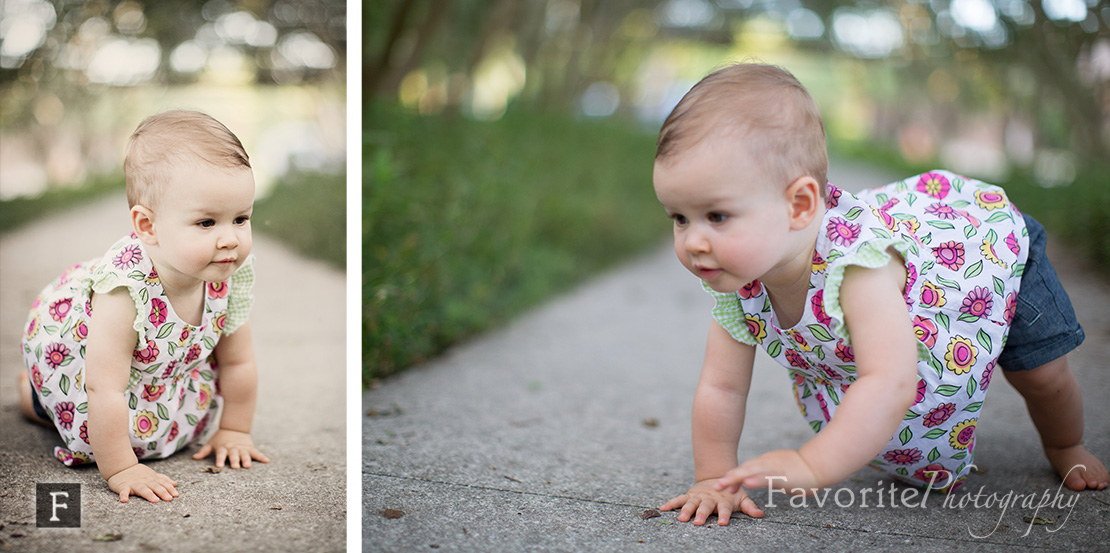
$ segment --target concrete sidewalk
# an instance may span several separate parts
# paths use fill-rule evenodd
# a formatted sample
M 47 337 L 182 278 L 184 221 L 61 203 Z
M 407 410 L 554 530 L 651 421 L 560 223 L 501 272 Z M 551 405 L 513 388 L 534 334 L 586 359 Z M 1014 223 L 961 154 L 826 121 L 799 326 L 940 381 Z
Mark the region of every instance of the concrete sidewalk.
M 295 254 L 256 231 L 254 252 L 257 257 L 254 307 L 251 319 L 260 374 L 259 398 L 253 431 L 254 442 L 273 462 L 240 470 L 204 471 L 215 464 L 212 458 L 197 462 L 190 457 L 195 448 L 151 465 L 179 482 L 180 498 L 155 505 L 136 497 L 121 505 L 94 467 L 70 469 L 53 459 L 52 448 L 61 443 L 55 431 L 28 423 L 19 415 L 16 376 L 23 365 L 19 348 L 26 315 L 37 292 L 68 265 L 98 256 L 129 228 L 125 198 L 113 196 L 55 217 L 49 217 L 4 236 L 0 242 L 0 483 L 0 551 L 54 552 L 243 551 L 342 551 L 346 549 L 345 440 L 345 281 L 343 273 Z M 40 529 L 35 526 L 35 483 L 77 482 L 82 484 L 82 526 L 78 529 Z
M 442 357 L 390 379 L 363 395 L 363 551 L 696 551 L 729 550 L 784 551 L 929 550 L 992 551 L 1035 550 L 1106 551 L 1110 533 L 1110 491 L 1076 493 L 1063 489 L 1045 459 L 1021 399 L 1002 377 L 994 380 L 978 426 L 976 463 L 983 469 L 951 496 L 901 499 L 908 488 L 865 468 L 833 490 L 822 507 L 812 498 L 805 507 L 758 489 L 752 494 L 767 516 L 757 521 L 737 514 L 726 528 L 678 523 L 674 512 L 645 520 L 642 513 L 685 491 L 694 479 L 690 439 L 690 407 L 703 352 L 712 301 L 665 247 L 577 289 L 504 327 L 451 350 Z M 1104 407 L 1110 384 L 1106 361 L 1110 356 L 1110 286 L 1077 259 L 1058 249 L 1050 251 L 1089 338 L 1071 361 L 1084 390 L 1087 446 L 1105 462 L 1110 462 L 1110 417 Z M 748 420 L 740 447 L 742 459 L 777 448 L 796 448 L 814 434 L 798 414 L 785 371 L 760 353 L 749 399 Z M 841 164 L 829 174 L 833 183 L 875 186 L 897 178 Z M 1021 506 L 1032 495 L 1056 503 L 1038 510 Z

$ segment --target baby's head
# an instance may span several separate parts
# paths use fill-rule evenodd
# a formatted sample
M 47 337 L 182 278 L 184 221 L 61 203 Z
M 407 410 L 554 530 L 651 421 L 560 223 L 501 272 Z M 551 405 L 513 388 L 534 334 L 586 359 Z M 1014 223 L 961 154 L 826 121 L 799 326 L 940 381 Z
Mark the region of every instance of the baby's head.
M 140 124 L 130 138 L 125 154 L 124 169 L 129 208 L 140 204 L 155 210 L 169 187 L 179 183 L 176 177 L 180 168 L 192 164 L 230 172 L 251 169 L 249 158 L 239 139 L 220 122 L 201 112 L 185 110 L 172 110 L 149 117 Z
M 778 67 L 756 64 L 738 64 L 721 69 L 705 77 L 689 91 L 666 119 L 660 131 L 655 159 L 656 164 L 668 164 L 706 139 L 727 140 L 751 161 L 759 163 L 768 181 L 784 188 L 800 177 L 809 176 L 818 182 L 824 195 L 827 181 L 827 156 L 823 124 L 816 105 L 807 91 L 791 73 Z

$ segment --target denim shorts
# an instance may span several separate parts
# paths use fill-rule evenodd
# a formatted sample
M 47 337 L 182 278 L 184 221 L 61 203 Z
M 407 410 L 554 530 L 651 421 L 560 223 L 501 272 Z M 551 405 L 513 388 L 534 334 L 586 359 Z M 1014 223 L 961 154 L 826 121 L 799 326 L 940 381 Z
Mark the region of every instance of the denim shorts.
M 1044 227 L 1029 215 L 1024 215 L 1029 237 L 1029 248 L 1028 257 L 1020 283 L 1015 314 L 1005 346 L 999 358 L 1001 369 L 1008 371 L 1020 371 L 1033 369 L 1063 356 L 1080 345 L 1085 337 L 1083 330 L 1078 322 L 1068 295 L 1060 283 L 1056 273 L 1045 253 L 1046 235 Z

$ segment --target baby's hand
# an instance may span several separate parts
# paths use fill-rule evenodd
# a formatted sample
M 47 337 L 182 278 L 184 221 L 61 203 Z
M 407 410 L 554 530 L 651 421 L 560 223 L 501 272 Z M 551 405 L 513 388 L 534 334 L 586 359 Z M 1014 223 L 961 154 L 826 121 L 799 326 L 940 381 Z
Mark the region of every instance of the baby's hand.
M 768 486 L 778 489 L 787 490 L 802 489 L 808 494 L 813 490 L 821 488 L 811 468 L 796 450 L 775 450 L 746 461 L 720 478 L 712 488 L 717 491 L 730 491 L 734 493 L 743 487 L 752 488 Z
M 229 461 L 231 468 L 250 468 L 252 459 L 267 463 L 271 460 L 255 448 L 249 434 L 232 430 L 220 429 L 213 436 L 192 458 L 197 459 L 203 459 L 214 452 L 217 467 L 223 468 L 225 459 Z
M 764 513 L 746 493 L 743 489 L 733 492 L 714 490 L 715 480 L 710 479 L 701 481 L 692 486 L 688 492 L 672 499 L 662 506 L 660 510 L 669 511 L 681 507 L 681 511 L 678 517 L 679 521 L 684 522 L 689 521 L 693 515 L 693 525 L 703 525 L 711 514 L 717 513 L 719 526 L 726 526 L 733 512 L 739 510 L 750 517 L 759 518 L 763 517 Z
M 139 496 L 153 503 L 161 502 L 161 500 L 170 501 L 179 494 L 175 487 L 178 483 L 167 476 L 157 472 L 142 464 L 138 464 L 121 471 L 108 478 L 109 488 L 114 492 L 118 493 L 120 502 L 128 502 L 131 495 Z

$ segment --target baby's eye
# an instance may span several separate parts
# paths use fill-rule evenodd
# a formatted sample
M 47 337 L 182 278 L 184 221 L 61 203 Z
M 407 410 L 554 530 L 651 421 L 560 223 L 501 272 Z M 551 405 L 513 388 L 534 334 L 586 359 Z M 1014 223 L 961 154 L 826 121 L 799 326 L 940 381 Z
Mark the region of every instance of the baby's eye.
M 207 220 L 202 220 L 197 223 L 197 224 L 203 228 L 209 228 L 215 225 L 215 221 L 210 219 L 205 219 Z
M 234 222 L 237 225 L 242 225 L 248 222 L 251 219 L 247 216 L 240 216 L 235 219 Z
M 671 214 L 671 218 L 677 225 L 681 226 L 686 225 L 688 221 L 686 217 L 682 214 L 674 213 L 676 214 Z
M 723 213 L 714 212 L 708 213 L 707 219 L 712 223 L 722 223 L 726 221 L 729 216 Z

